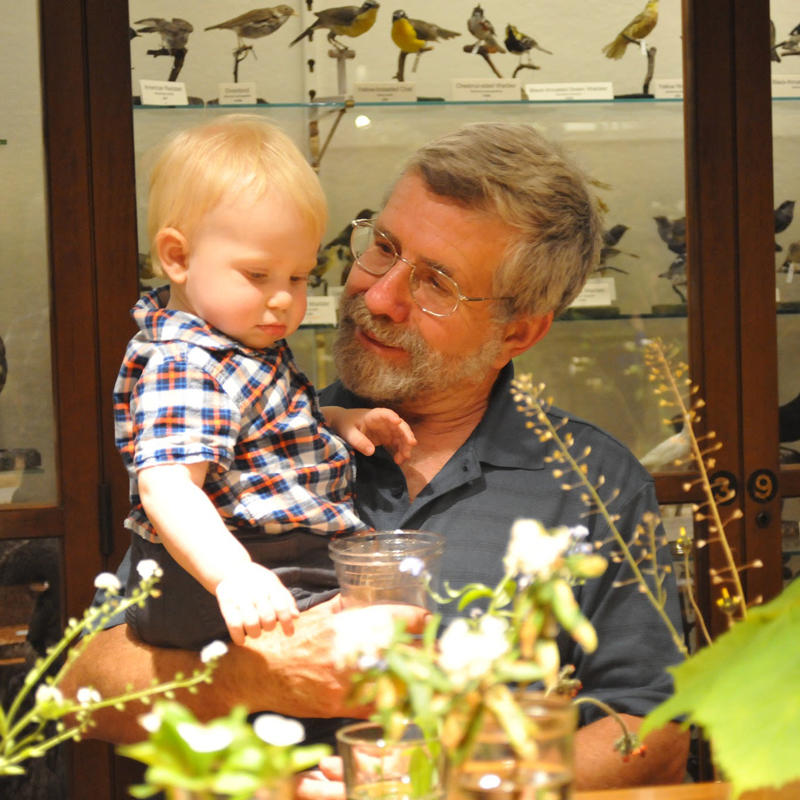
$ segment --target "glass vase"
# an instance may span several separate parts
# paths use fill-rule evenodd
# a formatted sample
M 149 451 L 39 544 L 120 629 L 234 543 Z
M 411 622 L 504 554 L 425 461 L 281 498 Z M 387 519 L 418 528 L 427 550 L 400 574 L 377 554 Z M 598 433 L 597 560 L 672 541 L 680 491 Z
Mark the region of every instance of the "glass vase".
M 515 751 L 501 725 L 492 716 L 485 719 L 468 756 L 459 766 L 451 771 L 450 796 L 453 800 L 572 800 L 574 784 L 574 740 L 577 723 L 577 709 L 568 697 L 531 692 L 520 695 L 517 700 L 533 724 L 534 754 L 524 758 Z

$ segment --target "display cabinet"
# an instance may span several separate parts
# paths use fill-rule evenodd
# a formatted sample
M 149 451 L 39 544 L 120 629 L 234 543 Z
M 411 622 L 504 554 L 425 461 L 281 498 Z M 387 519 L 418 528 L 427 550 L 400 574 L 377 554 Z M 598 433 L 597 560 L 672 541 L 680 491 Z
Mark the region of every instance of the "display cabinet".
M 225 29 L 202 30 L 224 20 L 210 17 L 222 0 L 200 6 L 186 0 L 169 9 L 144 0 L 110 4 L 103 0 L 40 0 L 38 25 L 41 35 L 45 189 L 38 241 L 46 237 L 45 272 L 37 291 L 48 327 L 37 335 L 41 347 L 52 348 L 51 362 L 38 356 L 39 389 L 22 398 L 16 418 L 2 405 L 0 450 L 6 448 L 28 401 L 51 406 L 54 423 L 41 436 L 42 472 L 27 476 L 40 494 L 22 494 L 0 508 L 0 537 L 11 542 L 34 537 L 53 541 L 63 577 L 59 591 L 67 614 L 78 614 L 91 599 L 91 578 L 103 565 L 115 567 L 128 542 L 120 524 L 127 511 L 127 483 L 113 440 L 111 390 L 125 345 L 134 328 L 127 314 L 140 289 L 139 254 L 145 252 L 142 155 L 168 132 L 216 114 L 239 110 L 262 114 L 289 131 L 316 164 L 331 205 L 330 240 L 363 208 L 376 208 L 404 159 L 420 144 L 465 122 L 502 119 L 532 123 L 574 153 L 597 182 L 608 224 L 629 226 L 600 277 L 612 278 L 616 297 L 607 305 L 576 308 L 555 323 L 546 340 L 519 360 L 518 369 L 545 381 L 557 404 L 606 428 L 644 458 L 668 435 L 642 369 L 641 342 L 657 335 L 682 347 L 707 406 L 702 424 L 724 443 L 715 467 L 720 491 L 737 488 L 725 510 L 743 514 L 726 529 L 743 561 L 762 560 L 764 567 L 747 572 L 747 595 L 771 597 L 783 581 L 782 516 L 789 524 L 799 516 L 800 467 L 779 462 L 779 408 L 797 397 L 798 281 L 793 270 L 780 271 L 796 238 L 792 224 L 775 234 L 775 207 L 795 197 L 797 99 L 771 99 L 770 74 L 791 74 L 793 58 L 769 62 L 769 6 L 766 0 L 683 0 L 682 6 L 662 3 L 655 77 L 683 78 L 684 100 L 645 98 L 588 102 L 454 102 L 452 75 L 492 75 L 487 61 L 462 49 L 469 42 L 463 8 L 408 7 L 408 11 L 463 33 L 422 56 L 415 74 L 411 58 L 404 65 L 420 96 L 443 98 L 428 102 L 349 105 L 341 100 L 340 61 L 330 59 L 325 35 L 287 47 L 314 18 L 310 2 L 237 65 L 239 82 L 253 82 L 268 104 L 232 109 L 213 105 L 223 81 L 232 80 L 234 33 Z M 553 55 L 535 55 L 538 68 L 519 71 L 521 82 L 612 80 L 616 94 L 639 94 L 646 60 L 636 53 L 609 64 L 590 57 L 623 22 L 642 9 L 639 0 L 600 5 L 576 2 L 542 10 L 504 6 L 493 24 L 537 22 L 529 31 Z M 189 18 L 194 27 L 178 80 L 185 82 L 194 106 L 154 109 L 131 103 L 145 77 L 165 80 L 176 66 L 175 56 L 147 54 L 161 46 L 157 33 L 129 34 L 161 14 Z M 347 42 L 364 56 L 343 65 L 348 82 L 391 81 L 399 60 L 388 31 L 389 9 L 383 7 L 375 35 Z M 107 746 L 87 743 L 73 769 L 74 797 L 125 797 L 125 776 L 113 777 Z M 335 377 L 328 352 L 332 328 L 303 328 L 292 345 L 319 386 Z M 697 496 L 683 487 L 693 474 L 652 464 L 664 512 Z M 685 285 L 672 267 L 676 258 L 658 234 L 655 216 L 687 220 Z M 791 4 L 773 2 L 777 31 L 789 33 Z M 707 580 L 697 585 L 703 607 L 719 630 Z M 2 262 L 10 286 L 19 286 L 19 263 Z M 508 76 L 519 62 L 510 56 L 493 62 Z M 325 276 L 329 290 L 341 281 L 335 267 Z M 797 550 L 788 524 L 783 540 L 791 553 Z M 27 296 L 12 300 L 12 311 L 32 305 Z M 15 101 L 19 110 L 37 103 L 30 94 Z M 10 166 L 17 159 L 3 144 L 0 156 Z M 248 9 L 230 1 L 231 17 Z M 10 311 L 0 334 L 5 339 L 12 318 Z M 593 28 L 591 42 L 575 31 Z

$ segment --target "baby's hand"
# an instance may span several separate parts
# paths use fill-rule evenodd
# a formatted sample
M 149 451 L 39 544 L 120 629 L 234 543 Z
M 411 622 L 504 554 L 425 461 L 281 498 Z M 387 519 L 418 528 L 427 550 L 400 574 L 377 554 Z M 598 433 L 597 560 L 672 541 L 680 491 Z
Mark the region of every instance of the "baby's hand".
M 299 615 L 294 598 L 273 572 L 262 566 L 251 562 L 238 567 L 230 572 L 217 586 L 215 592 L 221 612 L 227 626 L 233 642 L 238 645 L 244 644 L 245 636 L 258 637 L 262 630 L 272 631 L 279 622 L 285 634 L 290 635 L 294 630 L 293 622 Z
M 338 409 L 332 414 L 326 413 L 332 426 L 340 436 L 346 440 L 353 448 L 368 456 L 373 454 L 376 446 L 382 445 L 393 455 L 395 463 L 399 464 L 410 457 L 412 448 L 416 445 L 417 441 L 408 424 L 395 412 L 387 408 L 361 409 Z

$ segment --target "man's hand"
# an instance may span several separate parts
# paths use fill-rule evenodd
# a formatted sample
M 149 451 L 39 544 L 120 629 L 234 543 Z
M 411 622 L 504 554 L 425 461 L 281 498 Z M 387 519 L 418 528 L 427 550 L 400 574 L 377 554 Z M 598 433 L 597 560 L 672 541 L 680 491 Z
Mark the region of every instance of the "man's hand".
M 218 583 L 215 592 L 221 612 L 233 642 L 238 645 L 244 644 L 245 636 L 258 637 L 262 631 L 270 632 L 279 623 L 284 633 L 290 635 L 294 632 L 294 621 L 300 616 L 293 595 L 281 582 L 277 575 L 267 568 L 252 562 L 247 562 L 236 567 Z
M 417 444 L 416 438 L 407 423 L 395 412 L 387 408 L 357 409 L 346 409 L 339 407 L 323 407 L 323 412 L 328 422 L 334 430 L 354 448 L 365 455 L 370 456 L 374 453 L 376 446 L 384 446 L 393 456 L 398 465 L 410 457 L 412 448 Z

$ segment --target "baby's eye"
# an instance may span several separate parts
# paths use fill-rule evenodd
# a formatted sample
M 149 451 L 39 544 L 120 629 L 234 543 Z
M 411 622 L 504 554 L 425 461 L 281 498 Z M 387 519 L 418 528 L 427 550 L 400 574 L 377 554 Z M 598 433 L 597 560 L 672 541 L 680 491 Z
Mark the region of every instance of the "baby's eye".
M 306 283 L 309 279 L 309 275 L 295 275 L 291 277 L 291 281 L 295 283 L 299 283 L 301 282 Z
M 244 273 L 246 277 L 250 280 L 254 282 L 262 282 L 268 278 L 268 274 L 263 272 L 255 271 L 249 271 L 249 270 Z

